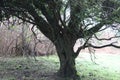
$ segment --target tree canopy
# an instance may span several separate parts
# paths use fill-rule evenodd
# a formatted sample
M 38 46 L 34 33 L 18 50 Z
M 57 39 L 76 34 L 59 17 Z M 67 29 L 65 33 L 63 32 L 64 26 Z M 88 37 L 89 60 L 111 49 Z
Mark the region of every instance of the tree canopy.
M 119 35 L 115 35 L 109 38 L 110 39 L 104 38 L 101 39 L 95 34 L 101 31 L 103 31 L 109 28 L 110 28 L 114 31 L 115 30 L 118 34 L 119 30 L 120 16 L 120 1 L 118 0 L 1 0 L 0 3 L 0 21 L 9 20 L 10 17 L 16 17 L 20 19 L 24 22 L 27 22 L 37 26 L 38 29 L 47 37 L 53 42 L 56 47 L 57 51 L 60 61 L 60 69 L 58 72 L 59 75 L 65 77 L 71 77 L 76 79 L 75 59 L 78 55 L 82 48 L 83 49 L 88 47 L 99 48 L 100 48 L 108 46 L 112 46 L 118 48 L 119 48 L 119 46 L 114 44 L 115 43 L 110 43 L 105 45 L 99 46 L 94 45 L 88 41 L 92 38 L 96 38 L 98 40 L 110 40 L 113 38 L 119 37 Z M 77 39 L 84 39 L 84 43 L 81 45 L 80 46 L 76 52 L 73 49 Z

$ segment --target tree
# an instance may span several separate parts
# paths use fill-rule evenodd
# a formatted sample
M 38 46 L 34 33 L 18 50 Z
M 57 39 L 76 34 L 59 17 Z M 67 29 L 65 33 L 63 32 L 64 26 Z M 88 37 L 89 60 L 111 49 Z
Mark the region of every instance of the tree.
M 99 38 L 97 37 L 100 37 L 95 34 L 108 28 L 110 28 L 118 30 L 117 32 L 119 32 L 118 27 L 115 25 L 120 23 L 120 13 L 119 15 L 120 9 L 120 1 L 118 0 L 21 0 L 1 0 L 0 3 L 0 17 L 1 21 L 8 19 L 13 16 L 14 17 L 15 16 L 24 21 L 22 22 L 28 22 L 34 25 L 36 25 L 39 30 L 47 37 L 52 41 L 56 48 L 57 52 L 60 62 L 60 68 L 58 72 L 58 75 L 64 77 L 71 77 L 75 80 L 78 77 L 77 72 L 75 66 L 75 59 L 78 55 L 81 50 L 88 47 L 99 48 L 110 46 L 116 47 L 119 48 L 119 46 L 112 43 L 105 45 L 100 46 L 94 45 L 88 41 L 95 37 L 98 40 L 104 40 Z M 81 45 L 80 46 L 77 51 L 74 51 L 73 48 L 75 44 L 77 39 L 84 39 L 84 43 Z M 109 39 L 116 38 L 116 34 L 115 36 L 108 39 L 104 39 L 105 40 L 109 40 Z M 105 3 L 108 2 L 109 4 Z M 114 26 L 112 25 L 115 24 Z

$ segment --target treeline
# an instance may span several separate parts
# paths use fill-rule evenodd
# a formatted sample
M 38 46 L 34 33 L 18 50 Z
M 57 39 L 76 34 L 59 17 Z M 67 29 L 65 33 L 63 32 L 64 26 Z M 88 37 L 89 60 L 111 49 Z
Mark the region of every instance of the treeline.
M 36 29 L 36 26 L 23 22 L 14 17 L 10 18 L 10 19 L 3 22 L 0 22 L 0 56 L 33 56 L 48 55 L 56 53 L 55 48 L 51 41 L 44 36 L 41 32 Z

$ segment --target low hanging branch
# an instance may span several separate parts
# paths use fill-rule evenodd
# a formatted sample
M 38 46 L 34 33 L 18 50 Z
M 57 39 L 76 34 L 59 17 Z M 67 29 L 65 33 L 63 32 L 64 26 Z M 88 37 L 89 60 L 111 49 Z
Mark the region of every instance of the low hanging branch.
M 94 34 L 95 38 L 100 41 L 105 40 L 111 40 L 115 38 L 120 38 L 120 36 L 115 36 L 108 38 L 98 38 L 96 34 Z
M 98 48 L 110 47 L 120 48 L 120 46 L 119 45 L 115 45 L 112 43 L 100 46 L 97 46 L 89 43 L 87 46 L 84 47 L 90 47 L 88 46 L 95 48 L 100 49 Z

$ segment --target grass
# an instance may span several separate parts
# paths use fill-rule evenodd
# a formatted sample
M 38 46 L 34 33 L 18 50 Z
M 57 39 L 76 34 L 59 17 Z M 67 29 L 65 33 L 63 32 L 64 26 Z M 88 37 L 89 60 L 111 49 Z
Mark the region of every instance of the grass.
M 88 55 L 90 54 L 79 54 L 81 55 L 77 58 L 76 63 L 77 61 L 77 68 L 80 75 L 81 73 L 81 77 L 83 77 L 83 79 L 81 80 L 120 80 L 120 62 L 119 64 L 120 60 L 120 55 L 114 54 L 96 54 L 96 58 L 95 60 L 96 64 L 91 61 L 89 56 Z
M 35 61 L 32 59 L 27 59 L 22 57 L 8 58 L 0 58 L 0 80 L 57 80 L 55 74 L 59 68 L 59 62 L 58 57 L 54 55 L 55 56 L 43 57 L 37 57 L 37 60 L 39 61 Z M 120 55 L 114 54 L 96 54 L 96 58 L 97 57 L 95 60 L 96 64 L 91 61 L 90 58 L 89 54 L 83 53 L 85 54 L 80 54 L 78 58 L 76 60 L 76 66 L 78 73 L 79 76 L 80 74 L 81 80 L 120 80 Z

